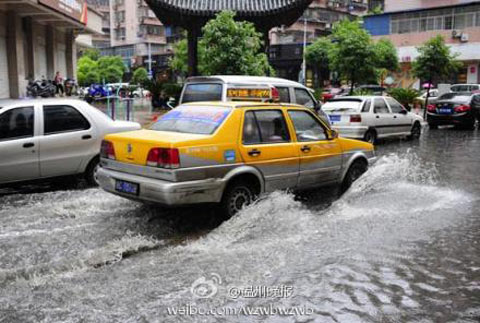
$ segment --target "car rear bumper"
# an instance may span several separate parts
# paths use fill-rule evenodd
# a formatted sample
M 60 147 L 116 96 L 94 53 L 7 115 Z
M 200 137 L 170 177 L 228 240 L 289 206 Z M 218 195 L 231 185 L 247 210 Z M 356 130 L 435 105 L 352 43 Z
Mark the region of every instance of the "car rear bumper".
M 368 128 L 367 126 L 335 126 L 335 125 L 331 127 L 338 132 L 340 136 L 349 138 L 362 139 L 363 139 Z
M 470 124 L 475 122 L 475 118 L 473 113 L 463 112 L 465 113 L 460 113 L 452 115 L 441 115 L 433 113 L 427 112 L 427 120 L 428 124 L 433 125 L 445 125 L 466 124 Z
M 100 187 L 106 191 L 129 199 L 148 202 L 156 203 L 168 206 L 175 206 L 196 204 L 203 203 L 216 203 L 221 201 L 222 196 L 225 185 L 224 181 L 220 179 L 212 179 L 182 182 L 173 182 L 152 178 L 112 170 L 104 168 L 100 168 L 97 174 Z M 120 192 L 116 190 L 116 180 L 120 180 L 140 185 L 137 195 Z

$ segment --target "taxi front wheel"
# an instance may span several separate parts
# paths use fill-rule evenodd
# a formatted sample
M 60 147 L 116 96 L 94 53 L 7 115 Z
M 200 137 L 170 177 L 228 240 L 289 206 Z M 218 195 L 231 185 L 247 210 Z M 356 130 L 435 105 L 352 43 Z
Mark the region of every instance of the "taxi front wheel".
M 349 189 L 353 182 L 357 180 L 362 174 L 366 172 L 368 168 L 368 163 L 364 160 L 361 159 L 354 161 L 348 170 L 346 174 L 342 184 L 341 191 L 343 193 L 347 191 Z
M 229 184 L 225 192 L 224 193 L 220 207 L 220 211 L 225 218 L 230 218 L 236 214 L 242 209 L 246 206 L 253 202 L 255 198 L 254 190 L 249 184 L 244 181 L 236 181 Z

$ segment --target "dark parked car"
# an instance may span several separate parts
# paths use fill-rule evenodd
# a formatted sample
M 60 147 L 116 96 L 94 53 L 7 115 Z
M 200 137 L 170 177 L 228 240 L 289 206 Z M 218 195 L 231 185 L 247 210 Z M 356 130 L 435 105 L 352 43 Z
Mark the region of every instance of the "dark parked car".
M 461 128 L 472 129 L 475 127 L 475 121 L 480 119 L 479 110 L 480 112 L 480 94 L 473 94 L 469 92 L 453 92 L 451 93 L 446 93 L 437 98 L 436 104 L 429 104 L 427 107 L 427 121 L 431 129 L 435 129 L 440 125 L 454 125 Z

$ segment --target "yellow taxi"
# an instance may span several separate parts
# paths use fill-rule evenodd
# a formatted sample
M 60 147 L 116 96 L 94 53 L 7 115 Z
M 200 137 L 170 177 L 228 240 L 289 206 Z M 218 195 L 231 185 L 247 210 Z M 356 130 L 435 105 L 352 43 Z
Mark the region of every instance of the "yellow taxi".
M 130 199 L 172 206 L 206 203 L 218 203 L 222 212 L 230 217 L 263 193 L 286 189 L 299 190 L 337 183 L 345 189 L 365 171 L 375 158 L 374 147 L 366 142 L 342 138 L 310 109 L 299 105 L 251 102 L 196 102 L 182 105 L 165 114 L 148 129 L 108 135 L 103 140 L 101 154 L 101 167 L 97 173 L 99 184 L 104 190 Z

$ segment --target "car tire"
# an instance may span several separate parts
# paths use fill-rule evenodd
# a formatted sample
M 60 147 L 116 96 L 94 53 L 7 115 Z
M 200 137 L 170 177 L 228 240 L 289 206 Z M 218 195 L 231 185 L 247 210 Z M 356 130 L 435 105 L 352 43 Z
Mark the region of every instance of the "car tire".
M 229 183 L 223 195 L 222 200 L 220 206 L 220 212 L 222 216 L 226 219 L 230 218 L 237 214 L 241 209 L 247 205 L 251 204 L 256 198 L 255 192 L 252 186 L 245 181 L 240 180 L 236 180 L 235 182 Z
M 378 143 L 377 142 L 377 135 L 375 130 L 371 129 L 369 129 L 365 134 L 363 140 L 372 144 Z
M 421 126 L 419 122 L 415 122 L 411 130 L 411 134 L 407 136 L 407 140 L 416 140 L 420 138 L 421 134 Z
M 438 129 L 438 125 L 432 124 L 429 123 L 428 126 L 429 124 L 429 129 Z
M 94 187 L 99 186 L 98 180 L 96 174 L 100 166 L 99 161 L 100 163 L 99 157 L 96 157 L 92 159 L 88 165 L 84 175 L 85 180 L 86 180 L 88 185 Z
M 343 180 L 341 187 L 341 192 L 344 193 L 350 188 L 354 181 L 356 181 L 362 174 L 366 172 L 368 168 L 368 164 L 365 160 L 361 159 L 356 159 L 350 166 Z

